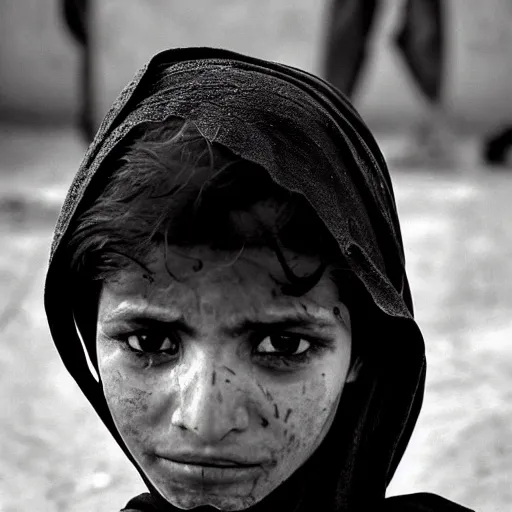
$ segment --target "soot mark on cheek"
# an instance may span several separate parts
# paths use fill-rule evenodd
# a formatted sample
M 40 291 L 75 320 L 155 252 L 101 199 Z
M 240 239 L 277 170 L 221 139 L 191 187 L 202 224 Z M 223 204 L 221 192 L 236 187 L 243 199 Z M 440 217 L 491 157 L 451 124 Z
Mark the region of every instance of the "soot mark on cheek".
M 123 405 L 123 411 L 129 412 L 131 414 L 143 414 L 147 412 L 149 408 L 148 402 L 152 394 L 138 389 L 131 389 L 129 394 L 122 397 L 120 397 L 120 401 Z
M 283 446 L 284 451 L 289 454 L 296 452 L 297 448 L 301 445 L 300 440 L 298 440 L 296 436 L 293 432 L 288 435 L 288 430 L 287 428 L 284 432 L 285 439 L 286 437 L 285 443 Z
M 272 401 L 273 399 L 273 397 L 271 393 L 267 390 L 265 390 L 261 384 L 257 383 L 257 385 L 260 390 L 265 397 L 268 401 Z
M 152 394 L 141 390 L 132 388 L 127 392 L 123 393 L 122 396 L 115 396 L 113 400 L 109 400 L 109 407 L 114 416 L 119 427 L 120 433 L 124 436 L 134 439 L 143 439 L 147 433 L 147 429 L 143 427 L 145 426 L 144 417 L 147 415 Z

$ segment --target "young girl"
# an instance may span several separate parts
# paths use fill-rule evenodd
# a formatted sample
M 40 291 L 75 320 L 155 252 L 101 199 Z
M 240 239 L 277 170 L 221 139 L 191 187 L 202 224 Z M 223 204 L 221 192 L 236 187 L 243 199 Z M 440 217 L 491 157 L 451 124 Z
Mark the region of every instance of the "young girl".
M 71 186 L 55 232 L 45 290 L 45 304 L 52 336 L 66 366 L 147 485 L 150 492 L 131 500 L 124 510 L 139 511 L 207 510 L 296 511 L 414 510 L 431 511 L 468 510 L 429 493 L 385 499 L 385 492 L 408 443 L 421 406 L 425 376 L 424 343 L 414 318 L 394 197 L 386 165 L 375 141 L 353 107 L 327 83 L 303 71 L 221 50 L 192 48 L 166 51 L 154 57 L 121 94 L 104 121 Z

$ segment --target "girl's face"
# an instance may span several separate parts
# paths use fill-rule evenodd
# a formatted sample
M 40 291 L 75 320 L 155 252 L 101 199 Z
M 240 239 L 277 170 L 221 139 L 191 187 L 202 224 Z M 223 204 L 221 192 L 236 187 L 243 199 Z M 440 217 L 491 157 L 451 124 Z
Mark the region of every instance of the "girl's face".
M 262 500 L 306 462 L 323 440 L 332 423 L 344 385 L 357 377 L 349 368 L 351 352 L 351 331 L 348 310 L 338 299 L 338 290 L 326 272 L 318 284 L 302 297 L 287 296 L 281 292 L 279 284 L 287 282 L 280 264 L 270 249 L 246 249 L 234 263 L 233 256 L 201 247 L 186 249 L 171 246 L 168 251 L 168 266 L 176 280 L 166 270 L 163 251 L 156 251 L 148 266 L 153 273 L 150 277 L 137 267 L 122 271 L 105 283 L 100 297 L 97 336 L 98 363 L 105 395 L 117 427 L 131 452 L 155 487 L 175 506 L 185 509 L 208 505 L 224 510 L 242 510 Z M 298 276 L 315 271 L 319 261 L 292 253 L 286 253 L 289 264 Z M 204 261 L 204 266 L 198 270 L 197 259 Z

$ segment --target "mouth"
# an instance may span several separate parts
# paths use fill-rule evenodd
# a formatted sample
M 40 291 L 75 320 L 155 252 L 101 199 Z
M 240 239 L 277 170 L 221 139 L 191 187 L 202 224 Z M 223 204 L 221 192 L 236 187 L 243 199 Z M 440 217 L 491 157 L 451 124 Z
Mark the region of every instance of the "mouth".
M 241 458 L 215 457 L 206 457 L 198 455 L 186 454 L 188 455 L 172 455 L 166 458 L 174 462 L 189 465 L 194 465 L 206 467 L 215 467 L 224 468 L 228 467 L 237 468 L 261 466 L 261 462 L 252 462 L 240 459 Z
M 262 466 L 263 462 L 255 461 L 248 461 L 238 457 L 217 457 L 205 456 L 194 454 L 171 454 L 173 455 L 160 456 L 159 458 L 170 474 L 172 479 L 191 484 L 211 485 L 230 484 L 246 480 L 254 479 L 262 470 Z

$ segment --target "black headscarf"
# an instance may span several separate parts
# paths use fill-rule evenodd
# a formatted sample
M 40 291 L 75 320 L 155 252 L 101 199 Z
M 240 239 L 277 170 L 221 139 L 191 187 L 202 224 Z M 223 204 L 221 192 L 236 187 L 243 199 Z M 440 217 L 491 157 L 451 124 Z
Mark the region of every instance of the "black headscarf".
M 308 463 L 287 483 L 289 492 L 294 494 L 293 478 L 300 478 L 301 500 L 292 500 L 299 511 L 402 510 L 434 511 L 467 510 L 433 495 L 423 494 L 385 499 L 385 491 L 405 450 L 419 413 L 423 396 L 426 364 L 423 339 L 413 317 L 413 308 L 406 275 L 403 248 L 393 191 L 385 161 L 372 135 L 351 104 L 332 86 L 309 73 L 284 65 L 248 57 L 224 50 L 204 48 L 187 48 L 165 51 L 155 56 L 122 92 L 106 116 L 71 186 L 56 227 L 45 289 L 45 305 L 52 335 L 65 365 L 112 434 L 145 480 L 151 492 L 130 502 L 128 509 L 155 511 L 176 510 L 164 502 L 133 459 L 116 429 L 105 400 L 101 386 L 90 371 L 76 329 L 65 272 L 69 267 L 65 252 L 66 239 L 77 213 L 97 195 L 92 178 L 108 171 L 102 163 L 137 125 L 177 116 L 192 121 L 210 142 L 223 145 L 240 157 L 263 166 L 278 184 L 305 196 L 337 242 L 341 252 L 366 292 L 369 308 L 362 313 L 373 328 L 365 376 L 343 394 L 333 426 L 323 444 Z

